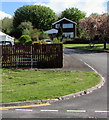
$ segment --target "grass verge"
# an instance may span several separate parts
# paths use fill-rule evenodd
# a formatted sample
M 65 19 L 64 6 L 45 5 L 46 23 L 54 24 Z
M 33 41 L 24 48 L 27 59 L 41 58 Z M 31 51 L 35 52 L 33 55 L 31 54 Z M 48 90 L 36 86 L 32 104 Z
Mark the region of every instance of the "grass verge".
M 85 50 L 89 50 L 100 51 L 109 52 L 109 44 L 107 44 L 107 49 L 103 49 L 103 46 L 105 45 L 101 44 L 95 44 L 94 47 L 90 47 L 89 44 L 63 44 L 63 47 L 66 48 L 71 48 Z
M 2 82 L 2 102 L 5 103 L 11 102 L 26 101 L 36 100 L 47 99 L 56 98 L 65 95 L 78 92 L 94 86 L 99 83 L 101 78 L 100 77 L 98 74 L 92 72 L 78 71 L 57 71 L 53 70 L 49 71 L 42 71 L 28 70 L 14 69 L 16 70 L 8 69 L 2 69 L 2 73 L 3 77 Z

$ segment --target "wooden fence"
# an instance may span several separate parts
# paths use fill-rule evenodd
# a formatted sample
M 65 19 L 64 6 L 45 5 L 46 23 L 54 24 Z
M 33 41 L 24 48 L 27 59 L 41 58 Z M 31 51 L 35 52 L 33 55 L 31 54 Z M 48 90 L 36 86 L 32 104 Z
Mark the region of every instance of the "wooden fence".
M 23 45 L 7 46 L 2 46 L 2 67 L 26 67 L 43 68 L 61 68 L 63 65 L 63 51 L 62 44 L 43 44 L 41 45 Z

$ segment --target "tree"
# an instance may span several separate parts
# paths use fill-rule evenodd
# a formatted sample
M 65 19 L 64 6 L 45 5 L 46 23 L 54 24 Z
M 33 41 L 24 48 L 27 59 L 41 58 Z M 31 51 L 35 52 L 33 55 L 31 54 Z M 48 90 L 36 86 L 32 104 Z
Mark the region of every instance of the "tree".
M 39 40 L 45 39 L 49 39 L 49 37 L 47 33 L 43 31 L 40 31 L 40 33 L 38 37 L 39 37 Z
M 33 29 L 31 32 L 30 37 L 31 35 L 32 41 L 38 41 L 39 40 L 40 30 L 36 29 Z
M 18 31 L 20 36 L 23 35 L 30 35 L 31 31 L 32 31 L 33 27 L 31 22 L 21 22 L 21 24 L 17 27 L 17 31 Z
M 2 31 L 2 20 L 0 20 L 0 31 Z
M 5 17 L 1 22 L 2 22 L 2 31 L 7 34 L 11 34 L 11 33 L 13 29 L 13 18 L 9 18 Z
M 32 24 L 34 28 L 46 30 L 51 28 L 52 23 L 55 21 L 56 16 L 54 12 L 48 7 L 37 5 L 28 5 L 21 7 L 16 10 L 15 12 L 14 19 L 13 23 L 15 28 L 17 27 L 22 23 L 20 22 L 25 22 L 30 21 Z
M 104 49 L 106 49 L 106 42 L 109 41 L 109 15 L 108 14 L 104 14 L 100 16 L 101 20 L 100 18 L 101 22 L 101 23 L 98 28 L 98 32 L 100 37 L 104 42 Z
M 22 32 L 22 35 L 30 35 L 30 31 L 28 29 L 24 29 Z
M 19 30 L 24 31 L 22 30 L 26 29 L 30 31 L 34 28 L 33 27 L 31 22 L 22 22 L 18 27 Z
M 86 35 L 86 38 L 90 40 L 95 39 L 93 38 L 97 35 L 96 28 L 96 20 L 95 19 L 97 15 L 92 15 L 87 18 L 85 18 L 81 20 L 79 25 L 82 29 L 84 33 L 88 33 Z
M 77 23 L 78 25 L 81 19 L 85 18 L 86 14 L 78 9 L 79 8 L 70 8 L 68 9 L 67 9 L 63 11 L 62 12 L 60 18 L 66 17 L 67 18 Z M 78 29 L 80 29 L 77 24 L 77 37 L 80 33 L 80 30 Z
M 94 14 L 91 15 L 87 18 L 81 20 L 80 25 L 80 26 L 83 30 L 83 31 L 86 35 L 87 39 L 93 40 L 96 36 L 97 37 L 103 41 L 104 41 L 104 49 L 106 49 L 106 40 L 108 40 L 109 36 L 108 38 L 109 28 L 109 15 L 105 14 L 100 15 Z
M 62 28 L 60 26 L 57 34 L 57 39 L 61 38 L 60 39 L 62 42 L 63 37 L 62 39 L 63 35 Z
M 61 15 L 60 18 L 61 18 L 65 17 L 71 20 L 77 22 L 75 23 L 79 23 L 80 19 L 81 19 L 85 18 L 86 14 L 78 9 L 76 8 L 71 8 L 64 10 Z

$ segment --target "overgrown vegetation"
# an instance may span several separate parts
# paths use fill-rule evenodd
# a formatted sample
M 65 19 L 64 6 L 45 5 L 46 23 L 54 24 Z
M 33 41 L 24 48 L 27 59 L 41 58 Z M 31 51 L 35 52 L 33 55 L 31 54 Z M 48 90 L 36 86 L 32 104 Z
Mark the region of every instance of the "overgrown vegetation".
M 2 80 L 2 102 L 5 103 L 10 102 L 25 101 L 38 100 L 45 99 L 56 98 L 65 95 L 78 92 L 94 86 L 99 83 L 100 79 L 101 79 L 100 76 L 95 73 L 91 72 L 77 71 L 59 71 L 53 70 L 49 71 L 38 71 L 32 70 L 10 69 L 3 69 L 2 74 L 3 75 Z

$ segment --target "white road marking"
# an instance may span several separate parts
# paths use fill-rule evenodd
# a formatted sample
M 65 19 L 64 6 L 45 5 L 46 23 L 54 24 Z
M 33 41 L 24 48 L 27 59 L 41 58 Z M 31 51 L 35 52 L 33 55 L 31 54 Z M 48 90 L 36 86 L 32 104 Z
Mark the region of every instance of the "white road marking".
M 94 111 L 97 113 L 109 113 L 109 111 Z
M 79 60 L 83 62 L 83 60 L 81 59 Z
M 87 63 L 85 62 L 81 59 L 79 60 L 85 63 L 84 64 L 88 66 L 90 68 L 96 73 L 100 75 L 103 81 L 105 82 L 105 78 L 98 72 L 96 71 L 98 70 L 96 70 L 91 66 Z M 101 88 L 101 87 L 102 86 L 98 87 Z
M 58 110 L 39 110 L 42 112 L 58 112 Z
M 32 111 L 34 110 L 28 109 L 14 109 L 17 111 Z
M 92 69 L 95 73 L 99 74 L 104 82 L 105 82 L 105 78 L 98 72 L 96 71 L 98 70 L 96 70 L 91 66 L 85 62 L 83 63 L 85 64 Z M 101 86 L 100 87 L 101 89 Z
M 84 63 L 84 64 L 91 68 L 94 72 L 98 73 L 94 68 L 85 62 Z
M 97 73 L 98 73 L 94 68 L 85 62 L 81 59 L 79 60 L 81 61 L 86 65 L 91 68 L 91 69 Z
M 74 112 L 81 113 L 85 113 L 87 111 L 85 110 L 67 110 L 67 112 Z

